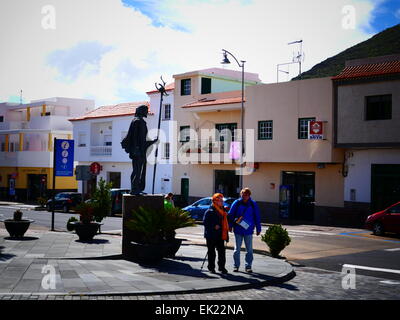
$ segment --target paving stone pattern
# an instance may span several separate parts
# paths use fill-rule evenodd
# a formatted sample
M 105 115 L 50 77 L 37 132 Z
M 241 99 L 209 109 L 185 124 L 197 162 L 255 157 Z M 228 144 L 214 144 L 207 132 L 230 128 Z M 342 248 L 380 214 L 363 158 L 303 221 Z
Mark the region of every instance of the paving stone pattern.
M 254 274 L 248 274 L 244 272 L 234 273 L 224 276 L 220 274 L 212 274 L 201 268 L 206 251 L 205 247 L 185 242 L 179 251 L 176 259 L 166 260 L 157 267 L 142 266 L 119 258 L 121 247 L 121 236 L 97 235 L 93 243 L 84 243 L 77 241 L 77 236 L 69 233 L 48 232 L 28 234 L 25 240 L 11 240 L 0 228 L 0 300 L 184 300 L 365 300 L 398 300 L 400 296 L 400 285 L 385 283 L 380 278 L 356 275 L 356 289 L 342 289 L 342 273 L 307 267 L 292 267 L 283 261 L 260 255 L 255 255 Z M 42 280 L 45 275 L 42 271 L 44 266 L 53 266 L 56 273 L 56 290 L 43 289 Z M 274 283 L 270 281 L 288 275 L 294 269 L 296 277 L 282 283 Z M 227 250 L 228 261 L 232 252 Z
M 174 259 L 165 259 L 159 264 L 155 266 L 147 266 L 124 260 L 121 256 L 121 237 L 103 234 L 97 235 L 93 242 L 79 242 L 76 235 L 68 233 L 47 232 L 37 236 L 19 240 L 15 240 L 5 237 L 0 239 L 1 254 L 0 265 L 2 272 L 0 276 L 0 294 L 10 293 L 14 295 L 19 293 L 40 294 L 89 294 L 93 295 L 102 294 L 163 294 L 168 293 L 214 291 L 259 286 L 278 281 L 284 281 L 293 276 L 293 267 L 282 260 L 256 254 L 253 264 L 255 272 L 251 274 L 245 272 L 231 273 L 227 275 L 211 274 L 206 267 L 207 263 L 201 268 L 206 252 L 206 247 L 191 244 L 185 241 Z M 48 272 L 44 269 L 49 266 L 53 268 L 55 276 L 55 289 L 42 284 Z

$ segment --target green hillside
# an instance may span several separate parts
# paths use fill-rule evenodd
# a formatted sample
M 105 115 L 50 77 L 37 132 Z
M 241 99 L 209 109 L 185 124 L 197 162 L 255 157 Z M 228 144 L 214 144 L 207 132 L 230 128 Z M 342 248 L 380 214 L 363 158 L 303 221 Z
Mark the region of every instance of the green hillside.
M 372 57 L 395 54 L 400 54 L 400 24 L 387 29 L 377 34 L 371 38 L 352 47 L 316 65 L 308 71 L 302 73 L 301 75 L 301 79 L 306 79 L 333 76 L 337 75 L 344 68 L 346 60 L 357 59 Z M 298 80 L 300 77 L 296 77 L 291 80 Z

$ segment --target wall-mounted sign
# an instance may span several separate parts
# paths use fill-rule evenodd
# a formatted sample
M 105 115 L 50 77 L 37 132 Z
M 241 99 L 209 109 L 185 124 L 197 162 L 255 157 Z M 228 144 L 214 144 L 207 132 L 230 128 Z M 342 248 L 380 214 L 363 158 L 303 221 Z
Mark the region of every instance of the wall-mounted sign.
M 11 178 L 9 180 L 9 195 L 14 196 L 15 196 L 15 179 Z
M 55 148 L 55 176 L 73 176 L 74 149 L 74 140 L 56 139 Z
M 93 176 L 90 170 L 90 166 L 88 165 L 80 165 L 76 166 L 75 174 L 76 176 L 76 180 L 82 180 L 84 181 L 91 180 Z
M 90 172 L 93 174 L 98 175 L 100 172 L 102 168 L 100 164 L 97 162 L 93 162 L 90 166 Z
M 309 139 L 314 140 L 320 140 L 324 139 L 323 126 L 323 121 L 310 121 L 309 126 Z

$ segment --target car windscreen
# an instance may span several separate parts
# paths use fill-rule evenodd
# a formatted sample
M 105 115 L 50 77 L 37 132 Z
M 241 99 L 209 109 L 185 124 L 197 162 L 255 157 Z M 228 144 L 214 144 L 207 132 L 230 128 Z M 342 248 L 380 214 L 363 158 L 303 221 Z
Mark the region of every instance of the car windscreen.
M 211 204 L 211 199 L 203 199 L 199 201 L 195 204 L 198 206 L 210 206 Z
M 228 205 L 230 205 L 237 199 L 227 199 L 224 203 Z

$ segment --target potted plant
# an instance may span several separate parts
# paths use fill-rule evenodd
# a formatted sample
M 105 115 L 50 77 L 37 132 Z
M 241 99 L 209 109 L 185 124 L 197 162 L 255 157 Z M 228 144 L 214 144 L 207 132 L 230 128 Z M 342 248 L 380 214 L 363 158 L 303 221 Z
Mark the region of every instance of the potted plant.
M 140 207 L 138 209 L 133 211 L 133 218 L 127 221 L 126 224 L 127 228 L 135 232 L 136 234 L 136 242 L 131 242 L 130 253 L 128 259 L 140 262 L 151 263 L 159 262 L 165 255 L 167 250 L 167 246 L 163 239 L 162 227 L 164 223 L 165 216 L 162 211 Z
M 180 208 L 176 207 L 168 207 L 168 206 L 164 208 L 165 218 L 165 223 L 163 228 L 165 240 L 170 244 L 169 249 L 166 254 L 166 257 L 174 257 L 176 253 L 179 249 L 182 242 L 182 239 L 175 238 L 177 229 L 186 227 L 195 226 L 195 220 L 191 218 L 190 213 Z
M 126 222 L 126 226 L 137 234 L 137 242 L 132 242 L 131 259 L 142 262 L 154 263 L 160 261 L 163 257 L 170 256 L 174 256 L 178 249 L 181 243 L 182 239 L 175 239 L 175 229 L 194 225 L 194 220 L 190 218 L 189 214 L 178 208 L 166 208 L 158 210 L 140 207 L 138 210 L 133 211 L 133 218 Z
M 112 201 L 111 197 L 111 193 L 112 183 L 108 183 L 101 177 L 91 199 L 94 204 L 94 209 L 93 216 L 95 221 L 100 223 L 105 217 L 111 214 Z
M 272 225 L 266 230 L 265 234 L 261 236 L 261 240 L 267 244 L 270 250 L 272 257 L 279 257 L 279 253 L 287 246 L 290 244 L 291 240 L 286 229 L 285 229 L 280 225 Z
M 9 219 L 3 220 L 3 221 L 5 225 L 6 229 L 10 235 L 10 237 L 17 237 L 15 238 L 23 237 L 30 225 L 30 223 L 34 223 L 34 220 L 26 219 L 22 219 L 23 212 L 22 211 L 18 209 L 13 214 L 13 219 Z
M 13 220 L 16 221 L 21 221 L 23 213 L 21 210 L 17 209 L 18 210 L 14 211 L 13 216 Z
M 70 217 L 67 222 L 67 226 L 66 227 L 68 231 L 73 231 L 75 230 L 75 226 L 74 222 L 77 222 L 78 220 L 78 219 L 74 217 Z
M 99 182 L 94 191 L 93 195 L 91 199 L 79 204 L 75 207 L 75 211 L 80 215 L 80 222 L 71 222 L 74 226 L 75 230 L 81 241 L 88 241 L 92 240 L 99 230 L 102 223 L 100 222 L 110 213 L 111 207 L 111 191 L 112 184 L 107 182 L 102 178 L 100 178 Z
M 94 203 L 83 202 L 76 206 L 75 210 L 80 216 L 80 221 L 71 222 L 74 226 L 75 231 L 78 236 L 80 241 L 91 241 L 98 231 L 100 224 L 97 222 L 93 221 Z

